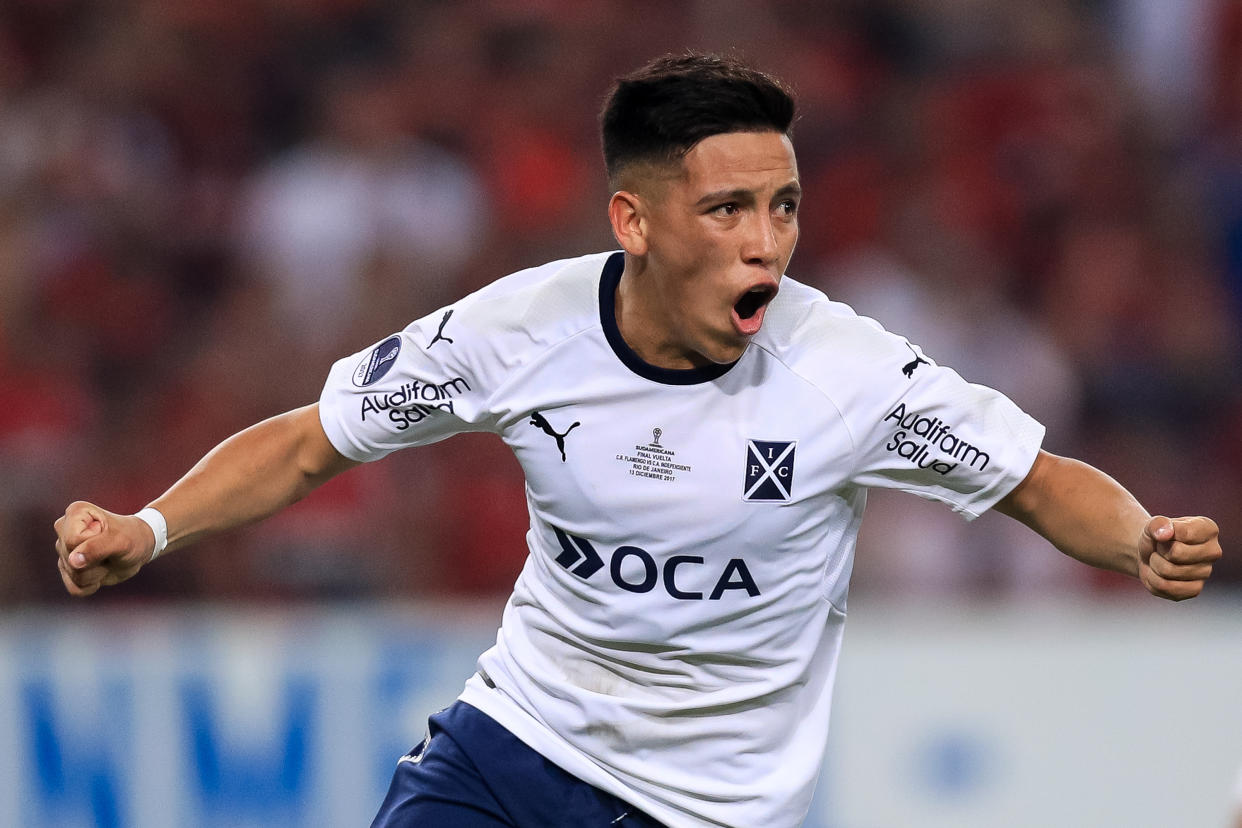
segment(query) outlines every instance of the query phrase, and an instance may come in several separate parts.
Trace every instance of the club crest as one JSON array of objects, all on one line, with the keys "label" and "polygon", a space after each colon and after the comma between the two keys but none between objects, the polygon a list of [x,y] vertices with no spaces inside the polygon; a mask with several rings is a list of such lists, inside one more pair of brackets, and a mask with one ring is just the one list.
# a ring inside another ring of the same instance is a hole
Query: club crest
[{"label": "club crest", "polygon": [[790,500],[792,494],[796,441],[765,441],[747,440],[746,462],[742,500],[754,502],[781,502]]}]

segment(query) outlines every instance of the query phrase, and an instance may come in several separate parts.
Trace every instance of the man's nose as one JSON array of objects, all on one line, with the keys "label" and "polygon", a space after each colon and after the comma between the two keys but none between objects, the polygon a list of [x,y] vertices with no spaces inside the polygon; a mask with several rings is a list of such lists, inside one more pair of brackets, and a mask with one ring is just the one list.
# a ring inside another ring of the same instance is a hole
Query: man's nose
[{"label": "man's nose", "polygon": [[777,238],[776,229],[771,216],[765,213],[757,213],[750,223],[742,252],[743,259],[747,262],[766,266],[775,263],[779,259],[780,248]]}]

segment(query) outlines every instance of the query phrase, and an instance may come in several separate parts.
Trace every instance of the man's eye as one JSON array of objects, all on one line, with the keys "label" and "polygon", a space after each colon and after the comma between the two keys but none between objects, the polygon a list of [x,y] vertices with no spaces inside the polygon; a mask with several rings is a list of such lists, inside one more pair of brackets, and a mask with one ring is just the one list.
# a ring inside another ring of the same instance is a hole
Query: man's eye
[{"label": "man's eye", "polygon": [[786,200],[781,202],[777,206],[777,211],[783,215],[791,216],[797,213],[797,203],[792,200]]},{"label": "man's eye", "polygon": [[728,203],[717,206],[712,210],[717,216],[726,217],[736,215],[739,211],[738,205],[734,203]]}]

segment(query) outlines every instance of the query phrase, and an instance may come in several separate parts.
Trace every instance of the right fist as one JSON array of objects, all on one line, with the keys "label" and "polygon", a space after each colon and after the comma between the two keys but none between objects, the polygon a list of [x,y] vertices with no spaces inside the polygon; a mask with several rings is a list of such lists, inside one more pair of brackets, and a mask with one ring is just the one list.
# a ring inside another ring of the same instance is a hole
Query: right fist
[{"label": "right fist", "polygon": [[83,597],[93,594],[102,586],[110,586],[132,577],[151,557],[155,547],[155,540],[152,530],[145,522],[134,516],[114,514],[90,503],[79,501],[71,504],[54,525],[57,535],[58,568],[67,591],[74,596]]}]

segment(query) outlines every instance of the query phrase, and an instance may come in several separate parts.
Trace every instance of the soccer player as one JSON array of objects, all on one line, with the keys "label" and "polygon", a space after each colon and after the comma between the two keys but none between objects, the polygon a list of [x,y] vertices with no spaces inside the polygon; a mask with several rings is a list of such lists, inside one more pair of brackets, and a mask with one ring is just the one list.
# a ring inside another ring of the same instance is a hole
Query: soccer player
[{"label": "soccer player", "polygon": [[530,516],[527,556],[493,647],[483,654],[456,703],[431,719],[428,739],[400,761],[376,826],[796,826],[804,819],[823,757],[855,543],[869,487],[892,487],[943,502],[969,520],[992,507],[1033,527],[1064,552],[1086,563],[1135,576],[1153,595],[1178,600],[1198,595],[1221,553],[1215,523],[1204,517],[1153,517],[1119,484],[1090,466],[1040,450],[1044,429],[998,391],[968,383],[903,339],[784,274],[797,239],[800,183],[790,132],[795,104],[779,82],[738,62],[703,54],[660,59],[617,82],[602,114],[603,149],[612,192],[607,214],[620,249],[536,267],[507,276],[331,367],[320,402],[267,420],[224,441],[148,508],[131,517],[75,502],[56,523],[58,562],[67,590],[80,596],[130,577],[155,557],[205,536],[268,516],[350,466],[465,431],[495,432],[513,449],[525,472]]}]

